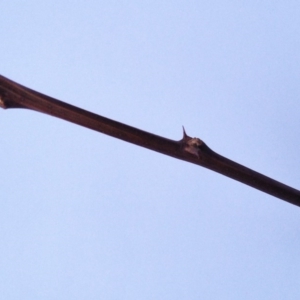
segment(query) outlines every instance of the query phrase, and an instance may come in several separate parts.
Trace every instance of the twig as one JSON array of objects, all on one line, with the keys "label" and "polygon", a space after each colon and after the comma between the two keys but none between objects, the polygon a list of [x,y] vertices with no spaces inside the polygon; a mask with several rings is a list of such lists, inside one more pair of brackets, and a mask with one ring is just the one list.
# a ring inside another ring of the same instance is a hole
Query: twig
[{"label": "twig", "polygon": [[201,140],[197,138],[192,138],[187,135],[183,128],[183,138],[178,141],[167,139],[118,122],[87,111],[39,93],[12,81],[0,75],[0,106],[5,109],[12,108],[25,108],[48,114],[74,123],[100,132],[154,151],[204,167],[241,182],[252,187],[279,198],[295,205],[300,206],[300,191],[272,179],[237,163],[222,156],[213,151]]}]

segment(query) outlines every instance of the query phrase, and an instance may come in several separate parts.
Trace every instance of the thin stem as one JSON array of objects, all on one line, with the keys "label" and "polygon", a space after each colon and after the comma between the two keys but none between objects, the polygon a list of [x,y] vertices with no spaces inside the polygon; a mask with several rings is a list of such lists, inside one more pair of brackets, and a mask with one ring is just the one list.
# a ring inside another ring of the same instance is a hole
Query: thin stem
[{"label": "thin stem", "polygon": [[127,125],[107,118],[74,106],[34,91],[10,80],[0,75],[0,106],[5,109],[14,108],[26,108],[47,114],[97,131],[111,136],[157,152],[204,167],[236,180],[295,205],[300,206],[300,191],[286,185],[230,160],[218,154],[212,150],[201,140],[197,138],[192,138],[186,135],[185,131],[182,139],[178,141],[171,140]]}]

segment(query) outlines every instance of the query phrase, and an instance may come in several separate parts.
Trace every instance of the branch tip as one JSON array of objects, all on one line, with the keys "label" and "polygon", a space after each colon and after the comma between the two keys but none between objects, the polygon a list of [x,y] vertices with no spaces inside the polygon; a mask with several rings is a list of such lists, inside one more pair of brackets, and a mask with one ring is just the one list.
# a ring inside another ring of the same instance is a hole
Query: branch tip
[{"label": "branch tip", "polygon": [[4,98],[3,95],[0,95],[0,107],[3,107],[1,108],[6,109],[7,107],[5,104]]}]

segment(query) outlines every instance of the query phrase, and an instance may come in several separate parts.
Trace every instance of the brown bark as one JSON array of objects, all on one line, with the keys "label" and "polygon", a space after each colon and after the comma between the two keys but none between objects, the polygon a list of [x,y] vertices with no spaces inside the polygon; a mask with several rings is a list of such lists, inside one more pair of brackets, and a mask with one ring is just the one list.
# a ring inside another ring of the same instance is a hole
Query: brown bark
[{"label": "brown bark", "polygon": [[33,110],[57,117],[111,136],[160,153],[195,164],[199,165],[241,182],[252,187],[286,201],[295,205],[300,206],[300,191],[286,185],[261,174],[228,159],[218,154],[209,148],[204,142],[197,138],[192,138],[186,135],[185,131],[182,139],[178,141],[171,140],[121,123],[96,114],[79,108],[32,90],[8,79],[0,75],[0,106],[5,109],[14,108],[24,108]]}]

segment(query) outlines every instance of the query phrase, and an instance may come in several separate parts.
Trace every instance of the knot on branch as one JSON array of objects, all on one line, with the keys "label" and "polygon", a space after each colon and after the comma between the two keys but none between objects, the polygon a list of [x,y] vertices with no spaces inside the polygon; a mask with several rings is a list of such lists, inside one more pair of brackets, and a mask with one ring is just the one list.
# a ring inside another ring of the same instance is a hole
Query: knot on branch
[{"label": "knot on branch", "polygon": [[185,153],[191,154],[199,159],[201,151],[201,149],[204,144],[204,142],[198,138],[193,138],[187,135],[183,126],[183,137],[181,141],[180,139],[181,147],[182,151]]}]

